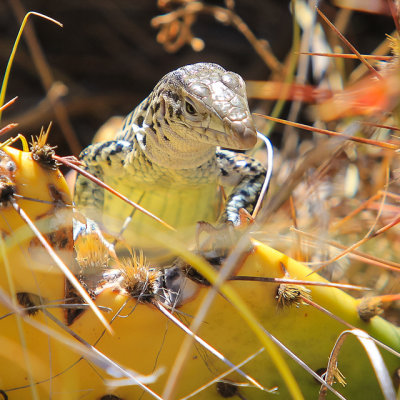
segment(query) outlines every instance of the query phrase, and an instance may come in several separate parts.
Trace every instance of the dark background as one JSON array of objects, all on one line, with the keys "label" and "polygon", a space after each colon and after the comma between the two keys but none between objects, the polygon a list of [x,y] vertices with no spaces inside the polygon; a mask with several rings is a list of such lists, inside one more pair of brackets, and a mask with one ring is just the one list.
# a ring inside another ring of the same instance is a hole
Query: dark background
[{"label": "dark background", "polygon": [[[223,24],[210,15],[200,15],[193,25],[193,33],[205,42],[204,50],[196,53],[188,44],[171,55],[156,39],[158,30],[151,26],[151,19],[168,11],[159,8],[156,0],[70,0],[66,1],[32,0],[0,0],[0,70],[3,75],[20,24],[15,14],[21,9],[41,12],[62,22],[64,29],[34,16],[30,17],[38,40],[54,81],[62,82],[67,93],[61,98],[69,128],[76,134],[80,147],[88,145],[97,129],[112,115],[124,115],[133,109],[151,90],[162,75],[182,65],[202,61],[215,62],[242,75],[246,80],[267,80],[271,74],[269,69],[240,32],[234,26]],[[19,46],[10,77],[6,100],[19,95],[18,102],[4,112],[1,127],[10,122],[18,122],[20,126],[9,133],[14,135],[20,131],[28,136],[38,133],[42,125],[47,126],[50,120],[54,121],[50,142],[58,145],[58,154],[78,154],[63,136],[58,119],[49,104],[41,102],[47,94],[26,43],[23,39]],[[292,35],[292,21],[288,0],[236,0],[234,9],[258,38],[268,40],[276,57],[282,61],[290,50]],[[345,35],[363,52],[370,52],[384,39],[384,33],[392,30],[390,19],[386,17],[356,13]],[[329,4],[322,3],[321,6],[330,17],[334,17],[336,9]],[[203,3],[224,6],[224,1],[209,1]],[[252,101],[250,105],[252,109],[260,103]]]}]

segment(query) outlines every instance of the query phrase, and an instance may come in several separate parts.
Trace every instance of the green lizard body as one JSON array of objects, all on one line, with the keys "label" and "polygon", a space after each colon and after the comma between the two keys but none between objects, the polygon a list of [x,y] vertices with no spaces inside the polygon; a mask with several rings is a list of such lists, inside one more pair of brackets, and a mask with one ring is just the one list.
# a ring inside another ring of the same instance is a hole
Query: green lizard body
[{"label": "green lizard body", "polygon": [[[242,207],[251,213],[257,200],[265,175],[265,170],[260,163],[245,155],[222,149],[218,146],[242,150],[253,147],[257,141],[256,132],[248,106],[244,82],[240,76],[215,64],[200,63],[183,67],[164,76],[145,100],[127,116],[121,129],[113,140],[94,144],[84,150],[80,156],[87,170],[120,192],[158,216],[189,238],[193,239],[195,226],[198,221],[239,224],[239,211]],[[127,217],[133,216],[121,237],[131,246],[153,252],[159,245],[148,235],[163,228],[156,221],[137,211],[132,212],[131,207],[80,175],[76,183],[75,202],[82,212],[114,235],[118,235]],[[224,205],[220,184],[229,196]]]}]

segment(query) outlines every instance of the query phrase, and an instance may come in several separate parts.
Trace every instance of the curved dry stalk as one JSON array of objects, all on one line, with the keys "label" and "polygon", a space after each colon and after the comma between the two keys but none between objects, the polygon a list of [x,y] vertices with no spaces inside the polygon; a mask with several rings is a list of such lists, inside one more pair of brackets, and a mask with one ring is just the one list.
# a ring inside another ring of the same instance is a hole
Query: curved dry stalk
[{"label": "curved dry stalk", "polygon": [[[58,97],[52,89],[54,83],[54,78],[43,51],[38,40],[35,32],[32,26],[27,25],[25,29],[24,35],[32,58],[37,70],[43,86],[47,93],[47,96],[54,110],[55,116],[63,134],[73,154],[78,155],[82,148],[81,144],[69,118],[66,107],[63,103],[58,101]],[[17,18],[21,21],[26,13],[23,6],[19,0],[8,0]]]},{"label": "curved dry stalk", "polygon": [[[379,384],[386,400],[396,400],[396,395],[391,378],[384,363],[383,359],[371,337],[364,331],[357,329],[353,329],[350,331],[345,331],[341,333],[334,346],[330,355],[325,379],[327,383],[332,384],[336,375],[338,377],[337,361],[341,348],[347,336],[354,335],[360,342],[364,348],[371,362],[373,368],[378,379]],[[325,387],[321,387],[319,396],[319,400],[326,400],[327,391]]]},{"label": "curved dry stalk", "polygon": [[[11,69],[15,55],[21,36],[26,24],[29,17],[33,15],[40,17],[56,24],[62,27],[63,25],[58,21],[41,13],[30,11],[25,16],[22,22],[17,36],[14,43],[12,51],[8,60],[7,66],[4,75],[0,93],[0,107],[3,106],[9,78]],[[0,119],[1,121],[2,111],[0,108]]]}]

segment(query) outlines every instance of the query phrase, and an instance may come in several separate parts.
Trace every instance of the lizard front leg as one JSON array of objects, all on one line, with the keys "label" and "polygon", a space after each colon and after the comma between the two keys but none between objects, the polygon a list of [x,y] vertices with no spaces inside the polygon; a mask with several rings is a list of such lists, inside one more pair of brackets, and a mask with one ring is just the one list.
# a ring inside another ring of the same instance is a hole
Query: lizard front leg
[{"label": "lizard front leg", "polygon": [[248,156],[231,151],[225,150],[220,150],[216,152],[217,160],[221,174],[221,184],[224,186],[229,186],[233,188],[229,195],[223,212],[218,221],[221,224],[230,222],[235,226],[240,226],[240,210],[244,209],[251,214],[258,200],[266,175],[266,171],[261,163]]},{"label": "lizard front leg", "polygon": [[[239,226],[241,221],[240,214],[240,210],[243,209],[250,213],[253,211],[258,200],[266,175],[266,171],[261,163],[245,155],[231,151],[225,150],[218,150],[216,154],[218,167],[220,168],[220,181],[223,186],[232,188],[226,202],[224,210],[218,219],[216,227],[204,222],[199,225],[198,236],[202,232],[208,232],[211,237],[200,245],[198,240],[198,250],[213,266],[220,266],[232,247],[237,241],[240,234],[235,228]],[[185,272],[193,279],[202,282],[202,278],[191,267],[187,267]]]}]

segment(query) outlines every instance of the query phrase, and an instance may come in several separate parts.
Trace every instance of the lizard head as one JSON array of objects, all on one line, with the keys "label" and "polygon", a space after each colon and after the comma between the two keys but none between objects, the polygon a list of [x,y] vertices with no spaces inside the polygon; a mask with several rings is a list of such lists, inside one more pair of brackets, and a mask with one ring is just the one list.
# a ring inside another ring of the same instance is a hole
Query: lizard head
[{"label": "lizard head", "polygon": [[255,145],[257,138],[256,130],[249,110],[244,80],[238,74],[227,71],[217,64],[205,63],[198,63],[182,67],[164,76],[156,87],[153,93],[156,98],[156,108],[155,112],[158,123],[163,122],[172,129],[168,129],[170,134],[178,135],[180,139],[191,139],[198,142],[235,149],[249,149]]}]

